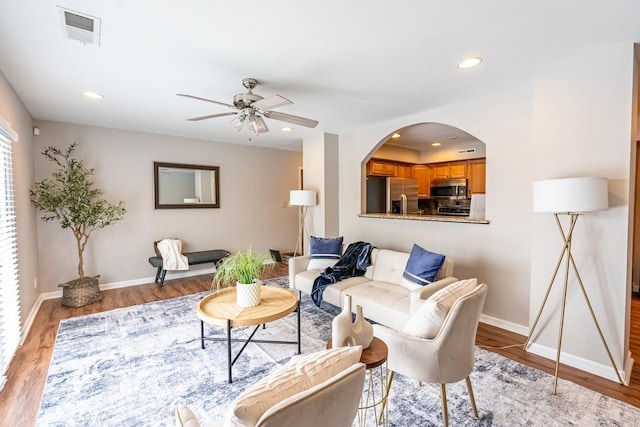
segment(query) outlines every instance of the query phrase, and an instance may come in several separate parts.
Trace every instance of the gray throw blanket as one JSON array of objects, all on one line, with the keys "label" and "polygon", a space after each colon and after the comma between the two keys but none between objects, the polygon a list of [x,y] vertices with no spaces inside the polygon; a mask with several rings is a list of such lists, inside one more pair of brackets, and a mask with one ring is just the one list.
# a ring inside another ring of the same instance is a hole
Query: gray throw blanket
[{"label": "gray throw blanket", "polygon": [[359,241],[349,244],[342,258],[332,267],[327,267],[314,281],[311,296],[315,304],[319,307],[322,301],[324,289],[331,284],[349,277],[362,276],[366,272],[366,268],[370,265],[370,254],[374,247],[368,243]]}]

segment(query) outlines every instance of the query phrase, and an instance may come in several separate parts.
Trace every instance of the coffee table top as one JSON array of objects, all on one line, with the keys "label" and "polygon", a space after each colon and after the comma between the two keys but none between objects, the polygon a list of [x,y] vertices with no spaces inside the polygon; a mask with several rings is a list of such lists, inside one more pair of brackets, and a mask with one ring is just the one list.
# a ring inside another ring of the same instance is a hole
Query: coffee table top
[{"label": "coffee table top", "polygon": [[296,310],[298,303],[296,294],[288,289],[272,286],[261,286],[261,301],[259,305],[252,307],[241,307],[236,304],[236,287],[221,290],[208,295],[197,303],[197,317],[205,322],[216,325],[226,327],[230,319],[232,327],[257,325],[267,323],[282,318]]},{"label": "coffee table top", "polygon": [[[383,364],[387,360],[388,354],[388,348],[385,342],[375,336],[367,349],[363,349],[361,357],[360,362],[366,364],[366,369],[370,369],[375,368]],[[328,349],[332,348],[332,340],[329,340],[326,346],[327,350]]]}]

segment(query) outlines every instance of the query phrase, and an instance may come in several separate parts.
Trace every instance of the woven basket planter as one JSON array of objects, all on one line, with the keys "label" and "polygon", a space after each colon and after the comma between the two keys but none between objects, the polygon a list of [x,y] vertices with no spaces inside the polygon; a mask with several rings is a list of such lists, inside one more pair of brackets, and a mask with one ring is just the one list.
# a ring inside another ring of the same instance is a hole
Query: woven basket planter
[{"label": "woven basket planter", "polygon": [[79,307],[93,303],[102,300],[103,296],[99,287],[98,280],[100,276],[98,275],[93,277],[86,277],[82,279],[76,279],[63,284],[59,284],[58,286],[63,288],[63,295],[61,303],[62,306],[73,307]]}]

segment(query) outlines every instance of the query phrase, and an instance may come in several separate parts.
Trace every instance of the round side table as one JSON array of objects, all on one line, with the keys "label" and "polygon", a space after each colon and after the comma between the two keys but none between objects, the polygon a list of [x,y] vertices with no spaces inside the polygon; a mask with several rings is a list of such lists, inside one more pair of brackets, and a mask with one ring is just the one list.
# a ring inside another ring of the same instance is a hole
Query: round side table
[{"label": "round side table", "polygon": [[[358,413],[358,426],[363,427],[366,425],[367,416],[371,411],[377,426],[388,426],[388,406],[386,401],[388,396],[387,389],[387,378],[388,372],[386,363],[388,355],[388,349],[386,343],[375,336],[369,347],[363,350],[360,361],[366,365],[367,375]],[[332,341],[329,340],[326,347],[328,349],[332,348]]]}]

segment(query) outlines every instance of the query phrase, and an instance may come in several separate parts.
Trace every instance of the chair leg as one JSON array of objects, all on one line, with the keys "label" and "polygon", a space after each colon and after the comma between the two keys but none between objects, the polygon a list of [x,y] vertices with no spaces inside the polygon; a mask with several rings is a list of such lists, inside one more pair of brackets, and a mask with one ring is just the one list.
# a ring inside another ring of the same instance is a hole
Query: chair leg
[{"label": "chair leg", "polygon": [[466,379],[465,379],[471,402],[475,417],[477,419],[479,418],[476,404],[472,387],[469,375]]},{"label": "chair leg", "polygon": [[448,411],[447,404],[446,391],[446,387],[444,383],[442,383],[441,386],[441,395],[442,407],[443,423],[444,427],[448,427]]},{"label": "chair leg", "polygon": [[378,425],[381,424],[385,408],[387,404],[388,397],[390,389],[394,376],[394,371],[389,371],[384,397],[382,399],[382,405],[380,411],[380,416],[378,420]]}]

